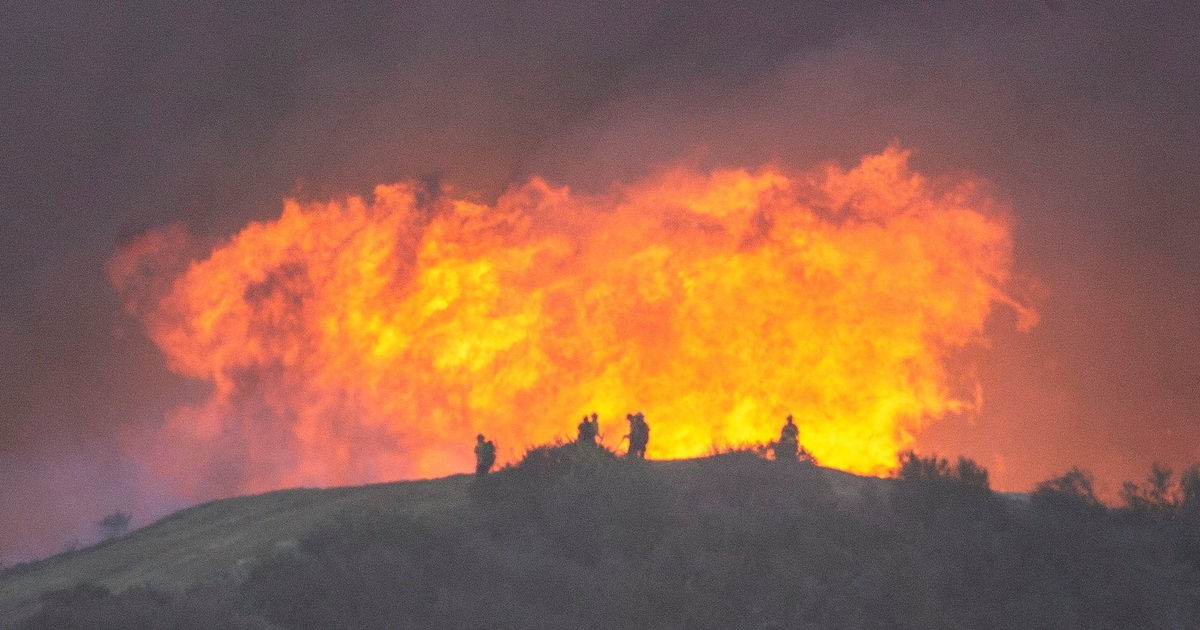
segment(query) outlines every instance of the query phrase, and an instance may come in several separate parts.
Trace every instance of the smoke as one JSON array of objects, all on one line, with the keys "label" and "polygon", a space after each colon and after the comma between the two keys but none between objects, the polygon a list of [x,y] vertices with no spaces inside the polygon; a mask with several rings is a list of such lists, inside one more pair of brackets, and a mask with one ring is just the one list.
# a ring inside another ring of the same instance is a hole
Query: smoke
[{"label": "smoke", "polygon": [[1017,490],[1077,463],[1111,484],[1141,475],[1153,458],[1179,464],[1200,458],[1200,394],[1193,385],[1200,355],[1200,167],[1194,158],[1200,145],[1200,17],[1192,3],[815,3],[643,2],[594,6],[532,2],[491,9],[468,3],[365,3],[333,9],[314,3],[279,8],[242,3],[188,9],[148,1],[101,7],[54,2],[7,6],[0,24],[0,147],[0,378],[0,451],[7,483],[0,490],[0,516],[35,523],[47,542],[31,546],[29,529],[0,536],[0,553],[11,559],[55,550],[97,518],[121,508],[145,519],[176,505],[153,488],[156,480],[123,457],[115,435],[152,435],[171,408],[205,399],[208,386],[170,373],[161,354],[123,310],[104,273],[111,253],[152,228],[178,221],[206,244],[278,214],[282,197],[325,199],[431,173],[486,200],[535,174],[593,193],[683,159],[701,168],[779,163],[801,168],[830,159],[848,164],[897,140],[914,149],[913,166],[923,173],[984,176],[1014,212],[1014,264],[1046,287],[1039,327],[1019,335],[1001,314],[988,326],[992,345],[976,357],[984,404],[980,413],[933,425],[918,437],[919,447],[969,455],[992,467],[996,485]]}]

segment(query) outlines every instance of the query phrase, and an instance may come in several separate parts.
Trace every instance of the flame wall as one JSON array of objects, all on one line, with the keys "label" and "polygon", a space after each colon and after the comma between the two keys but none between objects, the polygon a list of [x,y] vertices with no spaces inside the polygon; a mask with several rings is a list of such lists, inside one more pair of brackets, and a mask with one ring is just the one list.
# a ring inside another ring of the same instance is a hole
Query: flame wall
[{"label": "flame wall", "polygon": [[537,179],[510,190],[492,205],[410,183],[377,186],[373,201],[356,197],[311,205],[288,200],[278,220],[251,224],[227,242],[193,258],[194,243],[178,225],[147,233],[110,261],[110,277],[176,372],[211,382],[211,397],[169,413],[158,444],[139,455],[190,493],[250,491],[290,485],[337,484],[451,473],[471,469],[473,435],[482,431],[499,444],[502,460],[517,457],[526,446],[571,434],[580,415],[597,410],[605,442],[614,446],[625,431],[624,413],[641,409],[653,427],[650,458],[699,456],[715,445],[772,439],[788,412],[796,415],[803,444],[825,464],[867,474],[887,470],[921,424],[970,407],[974,383],[945,366],[955,350],[982,341],[985,320],[995,303],[1011,305],[1029,325],[1034,313],[1009,297],[1011,240],[1004,213],[975,180],[933,183],[909,168],[907,151],[892,147],[849,170],[830,165],[803,174],[772,167],[703,173],[681,167],[599,196],[580,195]]}]

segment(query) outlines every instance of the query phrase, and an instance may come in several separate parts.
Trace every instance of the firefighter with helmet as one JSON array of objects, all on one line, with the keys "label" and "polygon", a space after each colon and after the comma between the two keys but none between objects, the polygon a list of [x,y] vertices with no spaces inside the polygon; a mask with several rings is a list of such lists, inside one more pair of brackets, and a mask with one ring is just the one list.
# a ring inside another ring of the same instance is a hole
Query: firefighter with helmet
[{"label": "firefighter with helmet", "polygon": [[650,429],[644,418],[644,414],[640,412],[634,414],[627,414],[627,419],[630,423],[629,434],[626,436],[629,441],[629,449],[625,457],[631,458],[645,459],[645,455],[650,433]]},{"label": "firefighter with helmet", "polygon": [[794,422],[793,416],[789,414],[786,419],[786,423],[781,429],[780,437],[774,448],[775,456],[775,461],[787,461],[789,462],[798,461],[799,443],[799,430],[797,426]]},{"label": "firefighter with helmet", "polygon": [[495,463],[496,455],[496,448],[493,442],[485,439],[483,434],[477,435],[477,443],[474,449],[474,453],[476,457],[476,476],[481,477],[486,476]]}]

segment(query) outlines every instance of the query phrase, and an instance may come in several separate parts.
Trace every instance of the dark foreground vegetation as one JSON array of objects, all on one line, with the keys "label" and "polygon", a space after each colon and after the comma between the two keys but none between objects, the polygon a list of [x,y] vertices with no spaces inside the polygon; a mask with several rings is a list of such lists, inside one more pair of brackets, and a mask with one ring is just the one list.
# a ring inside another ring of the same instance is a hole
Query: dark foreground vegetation
[{"label": "dark foreground vegetation", "polygon": [[90,584],[45,595],[40,612],[16,626],[23,629],[116,628],[166,629],[601,628],[914,628],[1015,628],[1200,628],[1200,475],[1193,469],[1176,482],[1170,471],[1157,467],[1145,484],[1127,484],[1124,509],[1107,509],[1095,499],[1088,474],[1075,470],[1040,485],[1029,500],[1002,497],[988,490],[987,472],[969,460],[950,461],[905,453],[895,481],[861,484],[865,491],[847,493],[834,474],[806,463],[773,463],[751,450],[668,464],[622,460],[601,449],[556,445],[532,449],[521,463],[473,483],[469,501],[449,514],[401,517],[387,512],[338,520],[234,579],[172,594],[142,588],[114,594]]}]

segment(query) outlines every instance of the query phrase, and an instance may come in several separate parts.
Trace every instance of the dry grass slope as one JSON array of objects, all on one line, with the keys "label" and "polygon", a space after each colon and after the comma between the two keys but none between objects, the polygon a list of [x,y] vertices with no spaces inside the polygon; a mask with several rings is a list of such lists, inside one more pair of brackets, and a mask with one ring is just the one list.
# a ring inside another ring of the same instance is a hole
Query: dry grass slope
[{"label": "dry grass slope", "polygon": [[234,578],[251,563],[293,543],[337,515],[374,511],[436,516],[463,502],[469,478],[463,474],[442,479],[386,483],[354,487],[322,489],[292,489],[214,501],[185,509],[121,538],[0,572],[0,619],[20,616],[40,593],[90,581],[118,592],[142,583],[176,591],[206,580]]},{"label": "dry grass slope", "polygon": [[[86,582],[101,585],[116,593],[140,584],[177,592],[206,581],[237,580],[245,576],[255,564],[295,544],[336,517],[354,518],[370,513],[396,514],[449,519],[460,518],[469,491],[471,476],[457,475],[439,479],[396,482],[343,488],[282,490],[214,501],[180,511],[118,539],[37,562],[0,571],[0,619],[20,618],[33,611],[39,594]],[[821,472],[834,496],[846,501],[887,494],[895,481],[861,476],[822,467]],[[658,479],[675,488],[704,483],[705,475],[713,473],[708,457],[695,459],[647,462]]]}]

